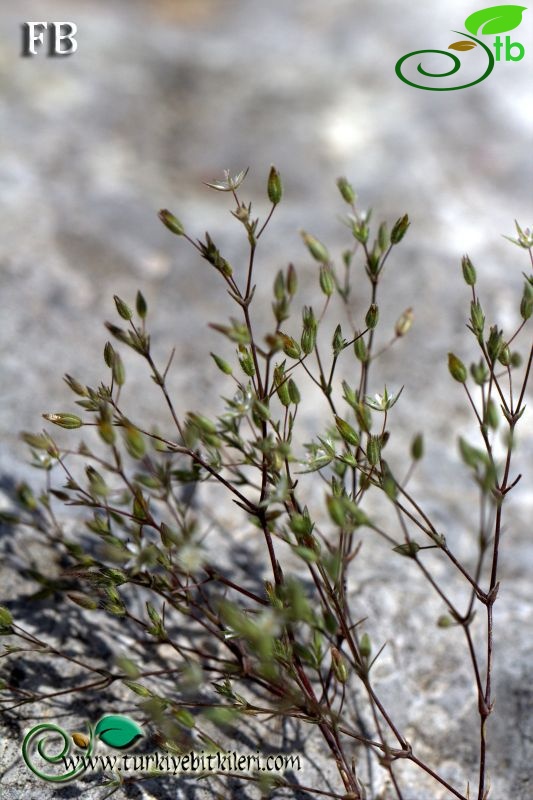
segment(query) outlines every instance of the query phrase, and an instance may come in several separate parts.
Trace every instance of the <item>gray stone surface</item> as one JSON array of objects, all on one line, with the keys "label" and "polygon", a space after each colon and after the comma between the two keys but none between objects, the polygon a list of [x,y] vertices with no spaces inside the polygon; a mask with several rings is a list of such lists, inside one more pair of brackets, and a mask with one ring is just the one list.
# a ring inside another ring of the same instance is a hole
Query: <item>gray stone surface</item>
[{"label": "gray stone surface", "polygon": [[[0,473],[14,480],[35,479],[17,431],[40,428],[42,411],[71,408],[71,396],[60,378],[66,371],[94,383],[103,373],[104,318],[114,319],[113,293],[131,300],[139,286],[156,312],[152,326],[154,348],[161,360],[176,346],[172,386],[181,412],[200,405],[207,413],[217,409],[215,369],[206,368],[209,350],[222,349],[207,320],[223,321],[232,307],[206,264],[163,229],[155,215],[160,206],[174,209],[195,236],[209,230],[242,276],[245,248],[229,224],[226,199],[204,187],[201,182],[250,165],[246,188],[263,214],[265,179],[272,161],[281,170],[287,194],[259,255],[257,302],[266,321],[274,272],[294,259],[302,281],[301,303],[317,289],[316,269],[301,246],[298,230],[306,227],[339,254],[349,238],[335,217],[343,211],[334,182],[339,173],[351,177],[364,206],[391,221],[407,210],[413,221],[407,239],[390,264],[381,309],[392,321],[407,305],[415,308],[415,325],[407,341],[383,359],[380,369],[392,388],[407,384],[393,418],[399,430],[397,458],[416,429],[427,431],[427,458],[414,481],[456,550],[468,556],[476,514],[454,446],[457,429],[473,430],[462,396],[446,374],[446,352],[455,348],[468,360],[463,326],[468,294],[460,277],[459,258],[467,250],[476,264],[488,310],[501,325],[511,325],[526,261],[500,234],[512,234],[512,219],[530,224],[532,179],[531,52],[521,63],[500,63],[488,80],[473,89],[446,93],[415,91],[397,81],[393,65],[402,54],[421,47],[447,47],[471,9],[456,1],[418,8],[406,2],[211,0],[77,0],[21,0],[0,10],[0,94],[3,108],[0,142]],[[443,607],[427,598],[417,576],[383,570],[383,547],[366,539],[353,594],[375,639],[391,641],[379,670],[380,686],[423,754],[461,781],[472,773],[476,733],[471,724],[474,698],[458,632],[438,630],[433,623]],[[532,796],[531,661],[532,490],[525,482],[516,488],[516,512],[508,518],[502,562],[502,588],[496,615],[496,712],[490,726],[492,800],[527,800]],[[20,59],[20,22],[35,19],[73,19],[78,25],[79,52],[69,59]],[[1,742],[1,800],[83,796],[100,800],[102,789],[73,788],[58,791],[31,780],[18,759],[18,742],[8,730]],[[165,411],[138,360],[126,361],[134,407],[166,425]],[[14,600],[29,589],[14,567],[6,537],[1,537],[8,556],[0,570],[1,602]],[[170,783],[139,788],[115,797],[202,798],[202,792]],[[439,799],[447,796],[417,774],[409,773],[405,800]],[[531,414],[524,421],[516,471],[528,471],[533,453]],[[531,43],[533,13],[528,10],[515,38]],[[365,312],[368,300],[365,286],[353,305],[355,318]],[[305,420],[310,428],[320,420],[323,410],[310,406]],[[310,762],[323,760],[312,744]]]}]

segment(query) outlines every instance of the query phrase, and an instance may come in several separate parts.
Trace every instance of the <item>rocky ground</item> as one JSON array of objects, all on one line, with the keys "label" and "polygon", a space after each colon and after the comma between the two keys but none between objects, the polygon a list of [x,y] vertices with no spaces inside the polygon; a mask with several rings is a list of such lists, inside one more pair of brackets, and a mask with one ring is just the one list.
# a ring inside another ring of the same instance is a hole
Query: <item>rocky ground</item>
[{"label": "rocky ground", "polygon": [[[488,312],[503,326],[513,324],[526,258],[500,235],[513,233],[513,218],[531,225],[531,53],[518,63],[499,62],[490,78],[472,89],[444,93],[413,90],[395,78],[394,63],[404,53],[426,47],[447,47],[471,10],[458,1],[416,9],[404,0],[393,2],[214,0],[77,0],[22,0],[0,11],[0,94],[4,111],[0,135],[0,467],[3,505],[9,505],[9,486],[23,479],[37,483],[17,431],[40,429],[42,411],[70,409],[71,397],[61,378],[66,371],[93,383],[103,375],[104,319],[114,319],[113,293],[130,300],[141,287],[153,312],[153,343],[161,359],[176,346],[172,388],[181,410],[216,411],[216,372],[207,354],[221,346],[206,321],[223,321],[232,307],[205,262],[163,228],[156,217],[159,207],[173,208],[194,236],[208,229],[241,276],[244,250],[226,198],[205,188],[204,181],[251,166],[244,190],[264,215],[266,174],[274,162],[282,173],[286,194],[258,256],[257,318],[267,320],[274,272],[293,260],[299,271],[302,303],[316,293],[317,273],[300,241],[299,228],[309,229],[339,254],[348,240],[334,179],[345,173],[355,183],[362,205],[391,222],[407,210],[413,223],[392,263],[381,311],[393,321],[404,308],[413,306],[416,320],[407,342],[383,360],[381,369],[391,387],[407,386],[395,410],[400,449],[420,427],[426,431],[427,456],[416,482],[453,544],[467,553],[472,501],[456,451],[456,433],[469,430],[470,415],[446,371],[446,353],[453,348],[468,359],[464,323],[469,297],[460,275],[460,256],[467,250],[476,264]],[[361,566],[368,614],[381,638],[394,640],[379,675],[383,690],[427,758],[461,780],[469,774],[475,739],[466,722],[473,703],[456,633],[436,630],[439,603],[429,602],[415,577],[383,572],[379,548],[369,544]],[[525,479],[515,492],[516,512],[509,517],[497,615],[496,712],[491,727],[491,798],[526,800],[532,795],[531,655],[532,491]],[[72,20],[78,24],[79,51],[69,59],[20,58],[20,23],[33,19]],[[30,780],[18,757],[20,739],[7,728],[2,743],[0,793],[4,799],[82,796],[80,788],[54,789]],[[16,572],[17,554],[25,540],[0,530],[6,558],[0,569],[1,602],[19,606],[30,585]],[[132,403],[154,421],[167,421],[141,364],[132,358],[126,364]],[[150,784],[115,797],[201,798],[199,787]],[[516,470],[526,473],[533,456],[532,416],[525,417]],[[409,777],[406,800],[446,797],[414,775]],[[532,12],[527,11],[513,38],[531,42]],[[364,313],[369,299],[363,286],[354,303],[353,315]],[[305,422],[312,428],[323,412],[311,404]],[[310,762],[331,769],[311,742]],[[43,609],[52,627],[62,625],[52,609]],[[100,800],[103,790],[83,788],[83,796]],[[306,780],[323,781],[310,771]]]}]

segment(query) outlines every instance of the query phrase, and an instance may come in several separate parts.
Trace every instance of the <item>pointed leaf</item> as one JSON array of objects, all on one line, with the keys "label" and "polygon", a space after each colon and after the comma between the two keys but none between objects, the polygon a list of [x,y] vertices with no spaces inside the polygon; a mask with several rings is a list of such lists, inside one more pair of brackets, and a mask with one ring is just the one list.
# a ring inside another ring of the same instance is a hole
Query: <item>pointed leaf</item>
[{"label": "pointed leaf", "polygon": [[490,35],[509,31],[519,26],[522,20],[522,12],[527,8],[516,5],[499,5],[483,9],[473,13],[466,19],[465,24],[466,29],[471,33],[475,35],[480,34]]},{"label": "pointed leaf", "polygon": [[458,51],[467,51],[472,49],[478,46],[474,42],[466,40],[462,40],[449,45],[448,49],[452,49]]},{"label": "pointed leaf", "polygon": [[95,727],[95,735],[106,744],[115,748],[125,748],[130,746],[140,737],[144,735],[140,726],[128,717],[117,715],[109,715],[102,718]]}]

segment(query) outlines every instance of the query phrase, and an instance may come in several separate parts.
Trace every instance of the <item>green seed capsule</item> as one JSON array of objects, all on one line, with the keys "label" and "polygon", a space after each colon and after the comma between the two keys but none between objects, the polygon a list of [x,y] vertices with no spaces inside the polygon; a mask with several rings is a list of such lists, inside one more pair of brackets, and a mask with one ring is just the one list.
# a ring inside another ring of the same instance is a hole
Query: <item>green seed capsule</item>
[{"label": "green seed capsule", "polygon": [[416,461],[420,460],[423,456],[424,452],[424,441],[422,433],[418,433],[414,438],[411,445],[411,454],[412,458]]},{"label": "green seed capsule", "polygon": [[467,285],[471,286],[475,285],[476,281],[476,271],[468,255],[464,255],[462,259],[462,266],[463,276],[465,281]]},{"label": "green seed capsule", "polygon": [[375,466],[379,462],[381,454],[381,440],[379,436],[373,435],[369,435],[367,441],[367,448],[366,453],[368,462],[371,466]]},{"label": "green seed capsule", "polygon": [[353,187],[345,177],[340,177],[337,181],[337,185],[341,195],[345,202],[350,205],[354,204],[356,200],[356,194]]},{"label": "green seed capsule", "polygon": [[363,337],[360,332],[356,332],[356,338],[354,342],[354,353],[357,359],[363,363],[367,362],[368,356],[368,351]]},{"label": "green seed capsule", "polygon": [[370,656],[372,648],[371,647],[371,641],[368,633],[364,633],[360,641],[359,646],[359,650],[360,654],[363,658],[367,658]]},{"label": "green seed capsule", "polygon": [[66,429],[75,429],[81,427],[83,424],[82,420],[76,415],[68,413],[49,413],[42,415],[46,420]]},{"label": "green seed capsule", "polygon": [[366,315],[365,320],[367,328],[374,329],[377,325],[379,318],[379,310],[377,305],[373,303],[369,308]]},{"label": "green seed capsule", "polygon": [[397,220],[392,229],[390,239],[392,245],[399,243],[403,238],[410,224],[409,219],[407,213],[403,217]]},{"label": "green seed capsule", "polygon": [[339,683],[344,684],[348,681],[348,668],[344,658],[337,648],[333,647],[331,649],[331,663],[334,675]]},{"label": "green seed capsule", "polygon": [[272,166],[269,174],[268,183],[268,195],[269,199],[273,205],[277,205],[281,201],[282,195],[282,185],[280,175],[276,168]]},{"label": "green seed capsule", "polygon": [[510,366],[511,362],[511,353],[509,348],[507,344],[504,344],[501,349],[498,355],[498,359],[501,364],[506,367]]},{"label": "green seed capsule", "polygon": [[301,397],[299,390],[296,384],[292,378],[288,382],[288,388],[290,400],[294,405],[298,405],[300,403]]},{"label": "green seed capsule", "polygon": [[287,335],[282,334],[282,345],[284,353],[291,358],[297,359],[300,358],[301,353],[301,349],[299,344],[291,337]]},{"label": "green seed capsule", "polygon": [[122,386],[125,382],[125,368],[122,360],[119,353],[115,351],[113,360],[112,371],[113,378],[115,382],[118,386]]},{"label": "green seed capsule", "polygon": [[498,429],[499,421],[499,417],[497,408],[494,399],[490,398],[487,405],[485,418],[488,425],[494,430]]},{"label": "green seed capsule", "polygon": [[478,300],[474,301],[471,301],[471,316],[470,320],[472,328],[478,338],[482,337],[485,321],[485,316],[483,312],[482,308]]},{"label": "green seed capsule", "polygon": [[357,447],[359,444],[359,437],[356,431],[350,424],[340,417],[336,416],[335,420],[337,428],[343,440],[352,445]]},{"label": "green seed capsule", "polygon": [[230,365],[224,360],[215,354],[211,352],[210,354],[218,368],[225,374],[230,375],[232,374],[232,369]]},{"label": "green seed capsule", "polygon": [[185,234],[184,228],[181,222],[168,210],[164,209],[159,212],[158,216],[161,221],[170,231],[176,235],[181,236]]},{"label": "green seed capsule", "polygon": [[407,308],[401,315],[397,321],[395,327],[395,334],[398,338],[404,336],[408,332],[412,325],[413,319],[413,312],[412,308]]},{"label": "green seed capsule", "polygon": [[286,287],[288,292],[291,297],[295,295],[297,290],[297,276],[296,271],[293,264],[290,263],[287,270],[286,283]]},{"label": "green seed capsule", "polygon": [[450,373],[455,380],[459,382],[465,384],[467,376],[467,371],[465,366],[461,360],[456,356],[452,353],[448,353],[448,368]]},{"label": "green seed capsule", "polygon": [[321,265],[320,270],[319,281],[322,292],[328,297],[329,297],[334,293],[335,289],[335,280],[333,272],[329,265]]},{"label": "green seed capsule", "polygon": [[301,236],[309,251],[315,260],[326,265],[330,260],[328,250],[318,239],[304,231],[301,231]]},{"label": "green seed capsule", "polygon": [[498,330],[497,326],[495,325],[490,328],[489,337],[486,343],[489,357],[493,364],[498,359],[501,350],[504,345],[502,331]]},{"label": "green seed capsule", "polygon": [[114,299],[117,311],[122,318],[128,321],[132,319],[133,313],[129,306],[116,295],[114,295]]}]

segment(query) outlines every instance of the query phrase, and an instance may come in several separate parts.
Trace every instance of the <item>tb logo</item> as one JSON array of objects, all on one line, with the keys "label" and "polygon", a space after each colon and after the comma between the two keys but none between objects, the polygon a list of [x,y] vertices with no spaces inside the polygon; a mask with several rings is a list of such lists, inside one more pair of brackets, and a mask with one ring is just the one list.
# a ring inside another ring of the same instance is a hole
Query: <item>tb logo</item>
[{"label": "tb logo", "polygon": [[71,55],[76,52],[78,44],[75,37],[77,33],[77,27],[74,22],[27,22],[22,25],[22,55],[26,57],[37,55],[39,46],[44,44],[45,34],[48,39],[48,56],[64,56]]}]

